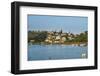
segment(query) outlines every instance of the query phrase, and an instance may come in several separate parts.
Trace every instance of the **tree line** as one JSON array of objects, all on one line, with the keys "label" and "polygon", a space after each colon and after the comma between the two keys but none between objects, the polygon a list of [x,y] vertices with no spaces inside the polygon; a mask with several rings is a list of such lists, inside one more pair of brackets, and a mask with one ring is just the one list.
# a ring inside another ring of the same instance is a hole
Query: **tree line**
[{"label": "tree line", "polygon": [[[72,33],[71,32],[69,36],[69,33],[65,33],[66,35],[65,34],[66,39],[66,42],[87,42],[88,40],[88,32],[86,31],[83,32],[79,34],[74,34]],[[28,31],[28,42],[31,42],[29,41],[34,40],[36,42],[44,42],[48,35],[48,31]],[[69,37],[70,37],[73,39],[69,39]],[[54,34],[56,32],[55,30]]]}]

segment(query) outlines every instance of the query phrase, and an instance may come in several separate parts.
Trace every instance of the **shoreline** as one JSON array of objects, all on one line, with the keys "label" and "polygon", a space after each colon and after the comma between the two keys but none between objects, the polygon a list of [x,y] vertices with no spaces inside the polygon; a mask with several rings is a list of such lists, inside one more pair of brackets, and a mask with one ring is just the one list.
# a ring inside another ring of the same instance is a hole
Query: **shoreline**
[{"label": "shoreline", "polygon": [[87,42],[71,42],[59,43],[52,43],[40,42],[33,42],[35,43],[29,42],[33,45],[37,44],[42,45],[57,45],[55,44],[60,45],[60,44],[63,45],[67,45],[80,46],[88,46]]}]

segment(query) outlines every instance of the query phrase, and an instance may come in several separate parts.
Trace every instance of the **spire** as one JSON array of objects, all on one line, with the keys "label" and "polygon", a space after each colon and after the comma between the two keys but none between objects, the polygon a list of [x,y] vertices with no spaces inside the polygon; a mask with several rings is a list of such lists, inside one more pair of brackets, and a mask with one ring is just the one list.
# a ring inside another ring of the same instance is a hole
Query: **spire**
[{"label": "spire", "polygon": [[62,32],[62,28],[59,33],[61,34]]},{"label": "spire", "polygon": [[61,34],[63,32],[61,28]]}]

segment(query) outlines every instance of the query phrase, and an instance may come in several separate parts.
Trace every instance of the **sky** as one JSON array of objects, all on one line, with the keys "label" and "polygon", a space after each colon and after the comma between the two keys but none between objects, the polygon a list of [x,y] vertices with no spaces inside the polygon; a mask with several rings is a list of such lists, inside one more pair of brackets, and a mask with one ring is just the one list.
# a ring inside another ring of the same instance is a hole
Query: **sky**
[{"label": "sky", "polygon": [[88,27],[88,17],[76,16],[57,16],[43,15],[28,15],[28,30],[29,30],[33,31],[32,30],[36,31],[40,30],[38,31],[60,31],[62,29],[63,32],[69,32],[77,34],[82,32],[87,31]]}]

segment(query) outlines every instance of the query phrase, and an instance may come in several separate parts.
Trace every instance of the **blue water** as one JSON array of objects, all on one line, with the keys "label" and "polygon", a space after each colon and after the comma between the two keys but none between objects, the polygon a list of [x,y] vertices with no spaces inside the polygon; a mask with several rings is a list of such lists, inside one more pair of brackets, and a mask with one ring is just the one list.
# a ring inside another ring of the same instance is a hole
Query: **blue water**
[{"label": "blue water", "polygon": [[78,59],[83,58],[82,56],[82,54],[86,54],[85,55],[84,59],[85,58],[87,58],[87,47],[79,46],[65,45],[28,45],[28,61],[35,60],[49,60],[64,59]]}]

